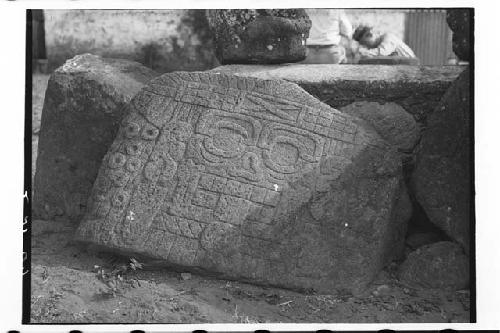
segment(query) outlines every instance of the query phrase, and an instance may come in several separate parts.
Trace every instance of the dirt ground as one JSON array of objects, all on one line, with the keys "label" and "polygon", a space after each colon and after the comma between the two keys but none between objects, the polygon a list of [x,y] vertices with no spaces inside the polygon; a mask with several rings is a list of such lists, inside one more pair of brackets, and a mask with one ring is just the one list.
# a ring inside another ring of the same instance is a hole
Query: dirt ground
[{"label": "dirt ground", "polygon": [[[259,286],[207,277],[171,269],[158,269],[150,265],[83,246],[72,241],[75,226],[63,221],[48,221],[34,220],[32,224],[32,252],[31,323],[280,323],[406,323],[469,322],[469,291],[417,290],[402,285],[395,276],[396,264],[392,264],[382,272],[364,294],[358,296],[333,294],[327,295],[312,293],[306,294],[288,290]],[[38,137],[39,123],[48,76],[37,74],[33,76],[33,160],[35,162]],[[33,161],[33,175],[35,166]]]}]

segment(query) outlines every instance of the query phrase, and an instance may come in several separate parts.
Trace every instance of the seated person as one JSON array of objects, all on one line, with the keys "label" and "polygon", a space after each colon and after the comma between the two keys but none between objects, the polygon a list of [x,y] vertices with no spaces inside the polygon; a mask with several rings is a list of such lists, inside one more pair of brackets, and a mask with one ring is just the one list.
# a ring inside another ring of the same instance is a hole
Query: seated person
[{"label": "seated person", "polygon": [[312,24],[306,44],[307,46],[307,54],[306,59],[301,63],[314,64],[337,64],[345,61],[346,53],[344,46],[342,44],[342,39],[350,39],[352,34],[352,26],[345,14],[343,10],[321,9],[306,9]]},{"label": "seated person", "polygon": [[372,32],[372,27],[362,25],[362,26],[357,27],[353,35],[353,39],[357,41],[360,45],[359,52],[362,57],[399,56],[397,57],[413,58],[417,58],[409,46],[404,43],[400,38],[391,33],[379,34]]}]

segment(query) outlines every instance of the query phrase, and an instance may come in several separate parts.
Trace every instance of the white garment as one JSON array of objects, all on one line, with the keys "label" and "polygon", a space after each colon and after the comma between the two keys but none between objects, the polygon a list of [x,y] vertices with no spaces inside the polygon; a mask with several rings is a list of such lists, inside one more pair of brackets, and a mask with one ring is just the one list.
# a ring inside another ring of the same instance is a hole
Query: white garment
[{"label": "white garment", "polygon": [[359,49],[361,55],[366,57],[383,56],[397,56],[410,58],[414,58],[416,57],[414,53],[411,48],[407,45],[400,39],[391,33],[387,33],[382,36],[382,40],[378,47],[369,49],[362,47]]},{"label": "white garment", "polygon": [[352,26],[345,14],[344,10],[318,9],[306,9],[306,12],[311,20],[312,24],[307,41],[307,45],[339,45],[341,40],[341,35],[351,39],[353,31]]}]

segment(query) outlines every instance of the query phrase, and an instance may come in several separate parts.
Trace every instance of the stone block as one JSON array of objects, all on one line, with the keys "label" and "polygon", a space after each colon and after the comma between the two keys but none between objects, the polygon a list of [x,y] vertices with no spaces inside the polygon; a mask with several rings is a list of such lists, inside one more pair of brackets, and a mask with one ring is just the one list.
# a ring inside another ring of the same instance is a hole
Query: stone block
[{"label": "stone block", "polygon": [[51,219],[58,216],[76,221],[83,215],[91,188],[102,160],[117,133],[119,124],[125,112],[125,105],[156,74],[140,64],[126,60],[108,59],[88,54],[83,54],[69,60],[51,75],[46,92],[40,128],[34,185],[33,216]]},{"label": "stone block", "polygon": [[[164,260],[168,264],[214,272],[228,278],[298,289],[312,288],[324,292],[343,289],[357,292],[363,289],[387,263],[402,253],[407,222],[411,209],[402,177],[401,162],[395,148],[357,118],[342,113],[320,102],[295,84],[278,80],[265,80],[210,73],[178,72],[156,78],[130,102],[130,113],[124,118],[117,136],[104,159],[92,191],[89,208],[77,232],[79,240],[104,246],[123,253],[135,253]],[[347,133],[353,133],[349,139],[337,139]],[[136,144],[133,155],[126,148]],[[199,92],[210,92],[201,99]]]}]

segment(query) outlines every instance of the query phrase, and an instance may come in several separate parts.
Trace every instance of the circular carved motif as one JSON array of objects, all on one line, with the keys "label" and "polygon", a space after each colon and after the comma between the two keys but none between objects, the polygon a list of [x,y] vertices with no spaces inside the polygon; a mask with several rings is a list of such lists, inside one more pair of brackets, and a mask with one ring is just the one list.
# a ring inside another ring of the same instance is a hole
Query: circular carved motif
[{"label": "circular carved motif", "polygon": [[136,137],[139,133],[140,132],[140,128],[139,124],[132,122],[128,122],[125,127],[124,131],[127,138],[131,138]]},{"label": "circular carved motif", "polygon": [[140,151],[140,147],[138,143],[131,142],[133,143],[128,143],[126,146],[126,150],[127,154],[132,155],[138,155]]},{"label": "circular carved motif", "polygon": [[141,133],[141,137],[146,140],[154,140],[159,134],[159,130],[156,128],[150,125],[148,125],[144,127]]},{"label": "circular carved motif", "polygon": [[141,162],[139,159],[135,158],[130,158],[126,165],[126,169],[131,172],[135,172],[136,171],[140,168],[141,164]]},{"label": "circular carved motif", "polygon": [[125,155],[121,153],[113,153],[109,158],[108,165],[109,163],[110,168],[115,169],[122,167],[125,163],[127,159]]}]

